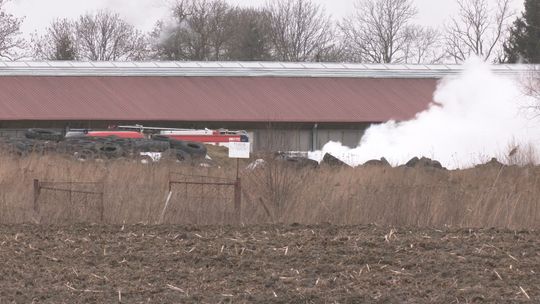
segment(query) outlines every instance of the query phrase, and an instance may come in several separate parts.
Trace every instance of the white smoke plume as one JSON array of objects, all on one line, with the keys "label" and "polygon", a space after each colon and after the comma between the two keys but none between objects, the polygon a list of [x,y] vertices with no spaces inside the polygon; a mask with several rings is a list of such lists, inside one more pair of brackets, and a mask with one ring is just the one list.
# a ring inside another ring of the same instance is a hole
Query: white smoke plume
[{"label": "white smoke plume", "polygon": [[329,153],[354,166],[361,164],[369,160],[384,157],[393,165],[403,164],[413,157],[428,157],[439,161],[448,168],[466,168],[484,162],[492,157],[499,157],[508,154],[510,145],[521,147],[540,147],[540,124],[537,115],[531,107],[538,100],[526,95],[520,77],[499,76],[493,73],[488,65],[477,59],[471,59],[464,66],[464,70],[460,75],[443,79],[434,94],[434,101],[427,110],[416,115],[413,120],[402,122],[391,122],[373,126],[367,130],[358,147],[352,149],[333,141],[324,146],[323,150],[310,155],[312,159],[320,160],[325,153]]}]

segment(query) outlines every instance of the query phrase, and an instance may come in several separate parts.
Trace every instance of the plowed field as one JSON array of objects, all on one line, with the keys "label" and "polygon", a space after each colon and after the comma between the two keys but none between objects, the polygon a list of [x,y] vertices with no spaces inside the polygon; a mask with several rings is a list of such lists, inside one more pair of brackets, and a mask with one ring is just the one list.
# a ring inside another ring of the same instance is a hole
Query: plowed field
[{"label": "plowed field", "polygon": [[372,226],[340,227],[328,225],[318,226],[260,226],[240,228],[224,227],[126,226],[84,226],[54,227],[18,225],[0,227],[0,303],[281,303],[532,303],[540,301],[540,233],[528,231],[474,230],[394,229]]}]

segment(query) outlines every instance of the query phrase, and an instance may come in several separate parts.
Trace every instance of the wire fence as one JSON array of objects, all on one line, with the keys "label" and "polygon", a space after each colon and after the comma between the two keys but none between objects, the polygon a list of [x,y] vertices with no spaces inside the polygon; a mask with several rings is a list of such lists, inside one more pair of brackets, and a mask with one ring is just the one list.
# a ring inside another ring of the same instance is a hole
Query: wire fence
[{"label": "wire fence", "polygon": [[[104,181],[105,185],[99,182],[58,182],[57,178],[76,175],[61,171],[48,173],[49,181],[34,180],[33,205],[31,183],[20,185],[7,179],[0,181],[0,206],[3,211],[0,217],[6,223],[17,216],[41,223],[64,223],[79,222],[102,223],[144,223],[161,224],[226,225],[268,223],[317,223],[326,222],[344,224],[373,223],[399,225],[439,226],[443,224],[460,227],[492,226],[515,227],[537,227],[540,219],[539,181],[536,168],[484,168],[469,171],[419,170],[382,170],[375,168],[339,170],[303,170],[290,166],[267,167],[242,171],[242,182],[235,178],[231,170],[187,170],[183,173],[169,172],[171,168],[125,164],[134,170],[120,174],[92,175],[92,180]],[[29,181],[39,172],[27,170]],[[94,168],[82,163],[83,168]],[[123,169],[124,163],[117,163]]]},{"label": "wire fence", "polygon": [[104,184],[101,182],[56,182],[42,181],[35,179],[33,185],[34,200],[33,204],[34,212],[38,215],[40,223],[55,222],[62,220],[69,222],[104,222]]}]

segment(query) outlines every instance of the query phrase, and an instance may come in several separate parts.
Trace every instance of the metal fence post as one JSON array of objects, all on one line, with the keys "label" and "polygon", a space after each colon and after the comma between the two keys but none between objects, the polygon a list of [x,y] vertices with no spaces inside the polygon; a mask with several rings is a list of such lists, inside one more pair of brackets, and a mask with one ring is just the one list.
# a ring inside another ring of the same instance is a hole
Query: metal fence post
[{"label": "metal fence post", "polygon": [[100,222],[103,223],[104,221],[104,193],[103,191],[100,195],[100,199],[101,203],[99,208],[100,210]]},{"label": "metal fence post", "polygon": [[103,225],[104,221],[105,203],[104,198],[105,200],[105,182],[101,182],[101,190],[100,197],[101,203],[99,207],[100,209],[100,220]]},{"label": "metal fence post", "polygon": [[71,220],[73,218],[74,208],[72,201],[73,201],[72,199],[73,193],[72,189],[72,185],[70,185],[70,188],[68,192],[68,216]]},{"label": "metal fence post", "polygon": [[240,177],[237,177],[234,187],[234,206],[235,214],[237,218],[237,223],[241,225],[241,181]]},{"label": "metal fence post", "polygon": [[39,207],[38,203],[40,192],[40,184],[38,179],[34,179],[33,182],[33,206],[34,210],[36,213],[37,215],[39,212]]}]

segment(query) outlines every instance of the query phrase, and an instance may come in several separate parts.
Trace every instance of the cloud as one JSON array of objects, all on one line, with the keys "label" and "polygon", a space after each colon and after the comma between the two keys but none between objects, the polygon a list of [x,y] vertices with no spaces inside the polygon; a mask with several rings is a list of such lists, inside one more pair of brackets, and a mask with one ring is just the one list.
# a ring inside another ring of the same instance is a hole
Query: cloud
[{"label": "cloud", "polygon": [[87,12],[103,9],[108,9],[117,12],[124,18],[138,28],[144,31],[151,31],[158,20],[165,17],[168,13],[168,1],[144,0],[94,0],[90,1],[82,0],[12,0],[6,4],[6,9],[13,14],[17,16],[24,16],[25,20],[22,27],[22,31],[27,34],[32,33],[36,31],[40,32],[49,25],[51,21],[57,18],[75,18]]}]

